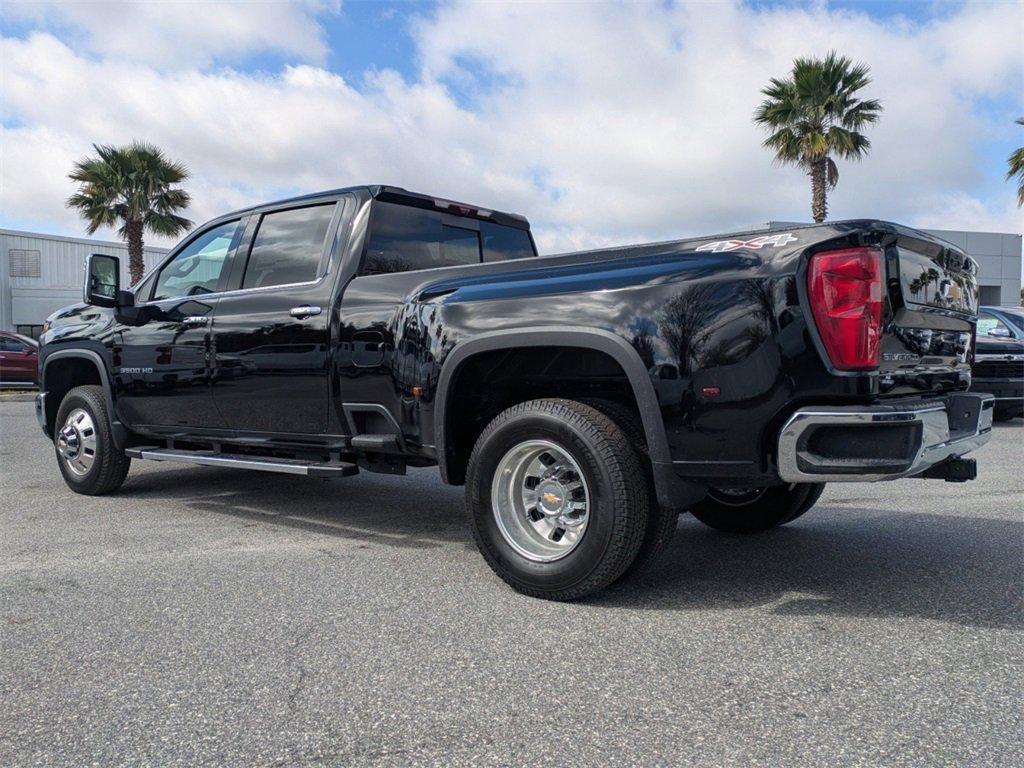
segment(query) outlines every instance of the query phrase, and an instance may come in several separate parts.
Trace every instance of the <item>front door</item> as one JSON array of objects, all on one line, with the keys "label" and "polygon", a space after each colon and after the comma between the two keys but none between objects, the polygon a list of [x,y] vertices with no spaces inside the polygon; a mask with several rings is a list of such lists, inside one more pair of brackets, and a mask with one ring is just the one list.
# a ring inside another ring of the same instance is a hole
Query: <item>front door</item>
[{"label": "front door", "polygon": [[220,297],[213,324],[212,365],[213,400],[227,427],[245,433],[321,435],[327,432],[329,400],[328,343],[333,275],[326,274],[339,205],[332,203],[270,211],[260,214],[247,256],[238,253],[232,273],[238,287]]},{"label": "front door", "polygon": [[113,381],[119,415],[125,423],[141,426],[174,427],[178,426],[216,428],[223,426],[223,421],[214,407],[210,391],[210,329],[218,292],[222,287],[229,255],[240,237],[241,223],[236,220],[215,225],[200,232],[184,245],[161,269],[147,295],[136,297],[140,307],[139,319],[131,324],[119,324],[113,331],[111,347]]},{"label": "front door", "polygon": [[115,333],[112,347],[113,375],[119,413],[124,421],[132,425],[214,427],[221,426],[219,416],[213,408],[209,390],[208,360],[209,344],[209,326],[217,300],[176,299],[152,305],[153,318],[137,326],[123,326]]}]

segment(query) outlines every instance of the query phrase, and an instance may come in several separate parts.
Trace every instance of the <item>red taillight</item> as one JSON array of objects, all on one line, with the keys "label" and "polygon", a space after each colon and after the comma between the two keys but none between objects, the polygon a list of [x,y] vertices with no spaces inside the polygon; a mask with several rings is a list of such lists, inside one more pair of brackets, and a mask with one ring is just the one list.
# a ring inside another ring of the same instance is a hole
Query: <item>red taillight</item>
[{"label": "red taillight", "polygon": [[874,248],[861,247],[818,253],[812,257],[808,271],[808,293],[816,326],[827,353],[834,367],[843,370],[878,368],[882,310],[882,263],[880,251]]}]

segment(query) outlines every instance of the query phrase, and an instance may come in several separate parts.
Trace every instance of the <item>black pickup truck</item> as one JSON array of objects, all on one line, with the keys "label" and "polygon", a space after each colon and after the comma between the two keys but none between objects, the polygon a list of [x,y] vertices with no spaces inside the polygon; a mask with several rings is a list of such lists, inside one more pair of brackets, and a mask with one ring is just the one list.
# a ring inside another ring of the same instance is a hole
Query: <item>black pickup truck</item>
[{"label": "black pickup truck", "polygon": [[438,466],[444,482],[465,485],[469,525],[481,552],[498,575],[523,593],[554,599],[579,598],[647,565],[671,537],[681,510],[722,531],[751,533],[784,524],[808,511],[827,483],[905,478],[974,479],[975,462],[960,457],[989,440],[993,398],[967,391],[977,312],[976,263],[949,243],[892,223],[860,220],[539,257],[525,218],[383,186],[362,186],[306,196],[228,214],[197,229],[130,291],[120,289],[117,259],[94,254],[87,265],[85,302],[53,314],[41,339],[38,417],[67,485],[76,493],[103,494],[121,487],[132,459],[188,462],[331,478],[367,471],[403,474],[407,467]]}]

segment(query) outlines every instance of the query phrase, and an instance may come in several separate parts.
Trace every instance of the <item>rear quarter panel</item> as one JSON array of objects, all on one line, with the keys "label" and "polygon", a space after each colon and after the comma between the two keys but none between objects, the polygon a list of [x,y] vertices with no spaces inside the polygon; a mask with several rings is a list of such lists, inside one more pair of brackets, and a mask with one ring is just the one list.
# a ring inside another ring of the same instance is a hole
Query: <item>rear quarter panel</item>
[{"label": "rear quarter panel", "polygon": [[416,286],[393,319],[394,349],[419,351],[412,367],[400,352],[392,363],[393,381],[423,386],[416,420],[423,444],[433,444],[433,399],[446,359],[461,342],[503,332],[511,340],[516,329],[575,327],[597,329],[623,339],[641,362],[659,406],[671,457],[680,473],[697,477],[745,477],[765,471],[764,449],[771,426],[799,403],[869,398],[874,391],[870,377],[834,377],[825,369],[809,337],[796,280],[802,250],[700,252],[687,242],[646,247],[634,255],[573,255],[563,260],[527,260],[487,274],[467,272]]}]

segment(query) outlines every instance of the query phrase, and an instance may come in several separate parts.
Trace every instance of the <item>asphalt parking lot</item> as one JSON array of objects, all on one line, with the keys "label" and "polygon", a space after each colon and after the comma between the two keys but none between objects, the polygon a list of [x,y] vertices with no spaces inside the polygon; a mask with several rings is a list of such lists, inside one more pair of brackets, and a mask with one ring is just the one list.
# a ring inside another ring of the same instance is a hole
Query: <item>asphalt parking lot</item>
[{"label": "asphalt parking lot", "polygon": [[752,539],[718,534],[685,517],[667,554],[653,573],[578,604],[556,604],[520,597],[493,576],[476,552],[462,520],[461,489],[442,486],[434,470],[415,470],[405,478],[369,474],[330,483],[261,473],[136,462],[121,493],[103,498],[77,497],[65,488],[28,402],[4,400],[0,403],[0,766],[134,765],[344,766],[359,765],[809,765],[1024,765],[1024,428],[1000,425],[979,456],[981,478],[969,485],[922,481],[829,487],[817,508],[791,526]]}]

